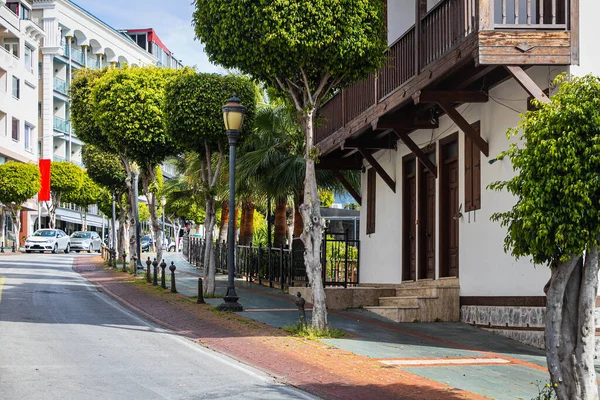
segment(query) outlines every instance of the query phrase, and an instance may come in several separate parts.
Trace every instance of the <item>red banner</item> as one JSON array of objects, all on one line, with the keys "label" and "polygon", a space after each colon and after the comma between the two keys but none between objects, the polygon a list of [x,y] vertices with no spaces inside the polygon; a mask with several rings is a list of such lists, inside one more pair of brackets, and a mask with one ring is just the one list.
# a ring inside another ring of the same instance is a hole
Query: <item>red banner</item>
[{"label": "red banner", "polygon": [[39,159],[39,166],[41,178],[41,186],[40,191],[38,194],[38,201],[50,201],[50,187],[51,159]]}]

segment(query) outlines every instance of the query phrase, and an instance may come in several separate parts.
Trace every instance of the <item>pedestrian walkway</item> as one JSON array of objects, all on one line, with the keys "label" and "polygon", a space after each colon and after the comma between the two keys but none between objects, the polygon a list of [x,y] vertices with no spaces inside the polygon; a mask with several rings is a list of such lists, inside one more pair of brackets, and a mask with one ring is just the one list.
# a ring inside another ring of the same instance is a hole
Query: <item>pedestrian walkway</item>
[{"label": "pedestrian walkway", "polygon": [[[351,337],[340,339],[322,339],[325,344],[359,355],[378,360],[383,368],[400,368],[413,374],[453,387],[494,399],[531,399],[539,395],[539,388],[549,381],[544,352],[504,337],[461,323],[396,323],[364,310],[329,311],[330,326],[344,330]],[[279,290],[253,284],[241,279],[236,279],[236,291],[245,310],[238,315],[278,328],[295,324],[299,317],[294,297]],[[177,285],[179,292],[187,296],[197,296],[197,279],[202,275],[201,271],[183,260],[179,254],[167,253],[165,258],[169,263],[174,262],[177,267]],[[217,294],[222,297],[226,290],[226,274],[217,276]],[[205,300],[212,305],[221,304],[222,298]]]}]

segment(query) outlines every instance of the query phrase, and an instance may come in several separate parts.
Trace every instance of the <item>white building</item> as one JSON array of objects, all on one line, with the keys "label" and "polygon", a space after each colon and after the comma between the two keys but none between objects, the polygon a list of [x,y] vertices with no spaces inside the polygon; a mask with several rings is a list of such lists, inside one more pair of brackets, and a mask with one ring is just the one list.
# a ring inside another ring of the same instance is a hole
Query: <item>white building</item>
[{"label": "white building", "polygon": [[[597,32],[593,19],[600,11],[600,4],[594,0],[572,0],[570,10],[559,0],[540,2],[520,2],[512,0],[387,1],[388,37],[391,53],[388,64],[372,77],[344,90],[321,107],[322,124],[316,128],[322,168],[345,169],[362,169],[362,191],[359,280],[362,286],[397,288],[391,294],[387,292],[364,308],[399,321],[462,320],[538,346],[542,345],[545,298],[543,288],[551,275],[547,266],[534,266],[527,258],[516,261],[502,250],[506,229],[489,219],[493,213],[510,209],[515,200],[506,193],[489,191],[486,186],[495,181],[509,179],[514,173],[508,160],[496,160],[496,156],[510,145],[505,132],[518,124],[519,114],[527,110],[531,98],[552,94],[552,79],[561,72],[600,74],[600,57],[595,49]],[[415,21],[415,3],[420,9],[420,17]]]},{"label": "white building", "polygon": [[[44,31],[31,19],[32,1],[0,1],[0,164],[11,160],[27,163],[37,163],[38,155],[38,134],[39,130],[38,113],[38,92],[40,83],[38,69],[38,50],[44,37]],[[27,213],[23,211],[21,220],[23,227],[19,237],[27,233]],[[23,205],[23,210],[33,210],[37,208],[35,202],[30,201]],[[12,225],[7,217],[4,226],[0,228],[9,233],[12,229]]]}]

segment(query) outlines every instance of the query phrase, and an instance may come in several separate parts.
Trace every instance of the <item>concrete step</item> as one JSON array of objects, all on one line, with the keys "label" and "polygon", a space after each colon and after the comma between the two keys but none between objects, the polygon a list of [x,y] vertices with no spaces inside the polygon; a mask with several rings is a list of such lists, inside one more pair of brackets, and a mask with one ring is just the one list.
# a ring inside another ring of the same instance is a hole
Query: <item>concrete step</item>
[{"label": "concrete step", "polygon": [[398,307],[409,306],[419,306],[419,299],[437,299],[439,296],[398,296],[394,297],[379,297],[379,306],[394,306]]},{"label": "concrete step", "polygon": [[414,296],[419,297],[430,297],[438,295],[438,289],[434,287],[424,287],[416,286],[412,287],[411,286],[407,287],[402,287],[396,288],[396,297],[410,297]]},{"label": "concrete step", "polygon": [[401,307],[393,306],[370,306],[368,307],[364,307],[364,309],[396,322],[412,322],[419,319],[419,306],[405,306]]}]

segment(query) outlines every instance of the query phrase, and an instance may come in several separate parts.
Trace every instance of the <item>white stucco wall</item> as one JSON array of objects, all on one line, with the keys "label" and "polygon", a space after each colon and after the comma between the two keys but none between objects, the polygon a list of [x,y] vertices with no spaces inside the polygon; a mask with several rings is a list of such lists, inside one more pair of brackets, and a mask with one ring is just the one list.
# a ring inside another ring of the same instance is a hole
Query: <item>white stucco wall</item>
[{"label": "white stucco wall", "polygon": [[[528,95],[512,78],[490,91],[490,99],[487,103],[464,105],[458,111],[471,123],[481,121],[481,136],[489,142],[490,158],[481,155],[481,186],[482,190],[481,209],[467,213],[464,209],[465,198],[464,181],[464,135],[447,116],[440,117],[439,129],[415,131],[410,137],[423,148],[433,137],[435,142],[455,132],[459,132],[459,204],[463,204],[463,215],[459,224],[459,271],[461,296],[543,296],[543,287],[550,276],[546,266],[534,266],[529,260],[523,259],[517,261],[503,251],[503,242],[506,232],[499,224],[488,220],[494,212],[507,210],[513,205],[513,199],[506,193],[493,192],[485,188],[493,181],[509,179],[514,174],[508,160],[498,161],[493,164],[487,163],[508,147],[509,142],[505,135],[508,128],[516,125],[519,119],[518,113],[510,108],[524,112]],[[376,232],[366,236],[366,223],[361,224],[361,250],[360,283],[401,283],[402,272],[402,158],[411,152],[399,141],[398,150],[380,151],[375,156],[391,177],[396,181],[397,188],[395,195],[381,179],[377,177]],[[535,67],[526,71],[542,89],[549,87],[549,81],[564,69],[557,67]],[[366,222],[367,199],[365,195],[361,209],[361,220]],[[439,214],[436,218],[437,241],[435,250],[439,252]],[[368,180],[363,174],[362,185],[365,194]],[[436,257],[436,277],[439,276],[439,253]],[[439,209],[439,180],[436,192],[437,211]],[[439,158],[440,149],[438,143],[436,152]]]},{"label": "white stucco wall", "polygon": [[600,53],[598,50],[598,30],[596,17],[600,14],[600,2],[597,0],[579,0],[579,6],[580,12],[579,21],[580,31],[579,29],[580,39],[579,43],[580,57],[580,66],[571,66],[571,72],[576,75],[584,75],[590,73],[596,75],[600,75]]},{"label": "white stucco wall", "polygon": [[415,0],[388,0],[388,45],[391,44],[405,33],[415,22]]}]

